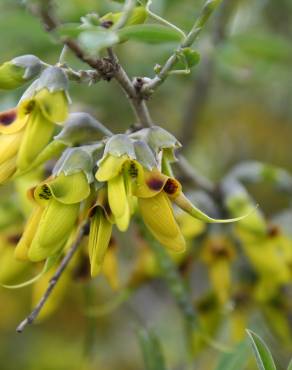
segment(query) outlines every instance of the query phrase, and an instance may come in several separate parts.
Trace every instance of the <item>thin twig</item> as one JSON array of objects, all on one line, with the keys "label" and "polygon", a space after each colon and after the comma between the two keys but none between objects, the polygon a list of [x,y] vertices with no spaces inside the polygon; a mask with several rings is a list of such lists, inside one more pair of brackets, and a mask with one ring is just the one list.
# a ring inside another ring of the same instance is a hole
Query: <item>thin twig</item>
[{"label": "thin twig", "polygon": [[82,239],[86,232],[87,228],[86,222],[79,230],[78,236],[66,255],[65,256],[56,272],[50,280],[47,289],[41,298],[38,303],[29,315],[17,326],[16,330],[18,333],[22,333],[26,326],[31,324],[35,321],[44,305],[52,293],[62,274],[66,268],[79,246]]},{"label": "thin twig", "polygon": [[158,74],[149,82],[142,86],[141,93],[147,96],[152,94],[166,79],[168,77],[169,73],[177,62],[179,57],[180,52],[185,48],[192,46],[192,45],[198,37],[202,29],[215,9],[220,4],[221,0],[207,0],[198,19],[195,22],[191,30],[181,44],[169,58],[163,66]]},{"label": "thin twig", "polygon": [[122,11],[122,14],[118,21],[113,25],[112,30],[117,30],[125,26],[132,13],[133,10],[136,4],[136,0],[126,0]]},{"label": "thin twig", "polygon": [[149,127],[153,125],[148,108],[145,101],[140,97],[134,85],[130,79],[126,72],[121,65],[117,57],[112,48],[108,48],[108,52],[110,59],[115,66],[114,71],[114,77],[118,83],[122,88],[128,98],[133,110],[135,113],[139,123],[143,126]]}]

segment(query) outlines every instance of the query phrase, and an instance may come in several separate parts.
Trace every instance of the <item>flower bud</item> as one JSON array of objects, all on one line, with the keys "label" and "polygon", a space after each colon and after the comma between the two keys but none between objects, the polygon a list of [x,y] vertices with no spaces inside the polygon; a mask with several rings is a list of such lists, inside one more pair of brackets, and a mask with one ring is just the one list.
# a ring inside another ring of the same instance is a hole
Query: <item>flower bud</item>
[{"label": "flower bud", "polygon": [[0,67],[0,89],[8,90],[9,89],[14,89],[19,87],[39,74],[41,70],[41,61],[36,57],[32,55],[25,55],[12,59],[11,61],[3,63]]}]

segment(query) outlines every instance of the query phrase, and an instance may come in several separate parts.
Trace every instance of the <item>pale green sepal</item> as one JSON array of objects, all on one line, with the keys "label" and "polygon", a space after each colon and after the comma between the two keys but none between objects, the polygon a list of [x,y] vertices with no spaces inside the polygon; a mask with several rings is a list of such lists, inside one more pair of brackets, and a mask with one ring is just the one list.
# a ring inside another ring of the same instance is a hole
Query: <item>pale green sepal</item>
[{"label": "pale green sepal", "polygon": [[93,118],[90,114],[81,112],[70,114],[67,120],[64,124],[64,128],[62,130],[54,139],[64,143],[69,146],[74,146],[84,144],[89,144],[97,141],[101,139],[101,136],[108,135],[106,136],[111,136],[111,132],[97,120]]},{"label": "pale green sepal", "polygon": [[151,149],[156,153],[163,149],[167,149],[170,148],[175,149],[181,147],[181,144],[174,136],[164,129],[158,126],[153,126],[150,128],[145,128],[134,133],[130,137],[134,139],[139,139],[147,142]]},{"label": "pale green sepal", "polygon": [[160,150],[163,149],[173,148],[173,149],[181,147],[181,145],[179,141],[174,136],[164,129],[158,126],[154,126],[148,129],[148,131],[147,140],[149,145],[155,152]]},{"label": "pale green sepal", "polygon": [[124,155],[126,155],[131,159],[136,159],[136,156],[133,143],[132,141],[127,135],[123,134],[118,134],[109,138],[109,139],[106,144],[103,157],[100,162],[99,165],[109,154],[116,157],[120,157]]},{"label": "pale green sepal", "polygon": [[149,170],[151,170],[158,167],[158,165],[153,153],[149,147],[145,142],[141,140],[138,140],[134,142],[134,147],[137,161],[144,167]]},{"label": "pale green sepal", "polygon": [[34,277],[24,282],[18,284],[12,285],[0,284],[1,287],[9,289],[17,289],[25,287],[30,285],[36,282],[37,281],[54,266],[59,259],[60,255],[61,254],[58,254],[48,257],[41,272]]},{"label": "pale green sepal", "polygon": [[92,171],[95,164],[94,157],[96,153],[100,150],[101,146],[99,145],[86,146],[75,148],[67,148],[63,153],[61,157],[55,166],[53,170],[53,175],[58,176],[62,171],[66,175],[73,174],[82,171],[86,176],[89,183],[91,183],[94,181],[94,177]]},{"label": "pale green sepal", "polygon": [[42,66],[40,59],[33,55],[24,55],[14,58],[11,62],[11,63],[18,67],[23,68],[24,72],[23,75],[23,79],[26,81],[31,79],[38,75],[40,73]]},{"label": "pale green sepal", "polygon": [[59,91],[64,91],[68,90],[68,79],[65,73],[61,68],[53,66],[52,66],[45,69],[37,81],[36,91],[40,91],[41,89],[46,88],[51,93]]}]

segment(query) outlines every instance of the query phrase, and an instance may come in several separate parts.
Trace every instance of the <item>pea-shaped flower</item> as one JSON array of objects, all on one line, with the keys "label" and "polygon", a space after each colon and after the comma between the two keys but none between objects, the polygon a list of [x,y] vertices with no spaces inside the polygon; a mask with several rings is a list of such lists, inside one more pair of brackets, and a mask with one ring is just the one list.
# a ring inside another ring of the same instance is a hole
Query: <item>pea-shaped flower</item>
[{"label": "pea-shaped flower", "polygon": [[[40,78],[35,85],[22,99],[17,108],[0,114],[0,184],[7,180],[18,170],[21,172],[27,170],[50,141],[54,133],[55,125],[64,121],[68,114],[68,101],[66,93],[66,85],[67,79],[61,69],[55,67],[51,67],[44,71]],[[56,77],[58,84],[51,83]]]},{"label": "pea-shaped flower", "polygon": [[66,176],[63,172],[54,178],[50,178],[46,181],[36,187],[33,191],[33,198],[36,204],[35,208],[26,226],[23,234],[15,250],[15,257],[21,259],[29,259],[32,261],[41,261],[53,255],[61,250],[65,245],[75,227],[77,221],[80,208],[80,203],[88,197],[90,193],[90,187],[85,174],[81,171]]}]

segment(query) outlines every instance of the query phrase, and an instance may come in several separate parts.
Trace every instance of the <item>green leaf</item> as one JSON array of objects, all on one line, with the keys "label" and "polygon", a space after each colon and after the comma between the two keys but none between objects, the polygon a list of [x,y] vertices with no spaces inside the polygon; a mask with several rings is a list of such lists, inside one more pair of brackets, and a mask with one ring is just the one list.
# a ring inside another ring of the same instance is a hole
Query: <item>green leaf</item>
[{"label": "green leaf", "polygon": [[145,365],[145,370],[166,370],[166,367],[160,344],[156,336],[152,331],[148,331],[143,328],[138,328],[137,332],[139,339],[140,346],[142,351]]},{"label": "green leaf", "polygon": [[247,364],[247,343],[248,342],[244,341],[238,344],[234,349],[234,351],[225,353],[222,354],[219,359],[219,362],[215,370],[241,370],[245,368]]},{"label": "green leaf", "polygon": [[291,361],[289,363],[287,370],[292,370],[292,358]]},{"label": "green leaf", "polygon": [[179,32],[174,29],[164,26],[156,24],[140,24],[142,25],[137,25],[125,27],[119,30],[118,34],[121,41],[133,40],[142,42],[151,43],[157,43],[178,42],[182,40],[182,36]]},{"label": "green leaf", "polygon": [[195,65],[199,63],[200,59],[200,55],[197,51],[190,48],[186,48],[182,50],[181,55],[186,66],[190,68],[195,66]]},{"label": "green leaf", "polygon": [[251,341],[252,346],[256,359],[258,367],[261,370],[276,370],[276,367],[272,356],[268,348],[264,342],[258,335],[253,332],[249,330],[247,330],[247,334],[248,334]]},{"label": "green leaf", "polygon": [[94,29],[82,32],[79,36],[78,39],[81,45],[91,54],[98,54],[100,50],[110,47],[119,42],[119,38],[116,32],[102,28],[97,27]]}]

